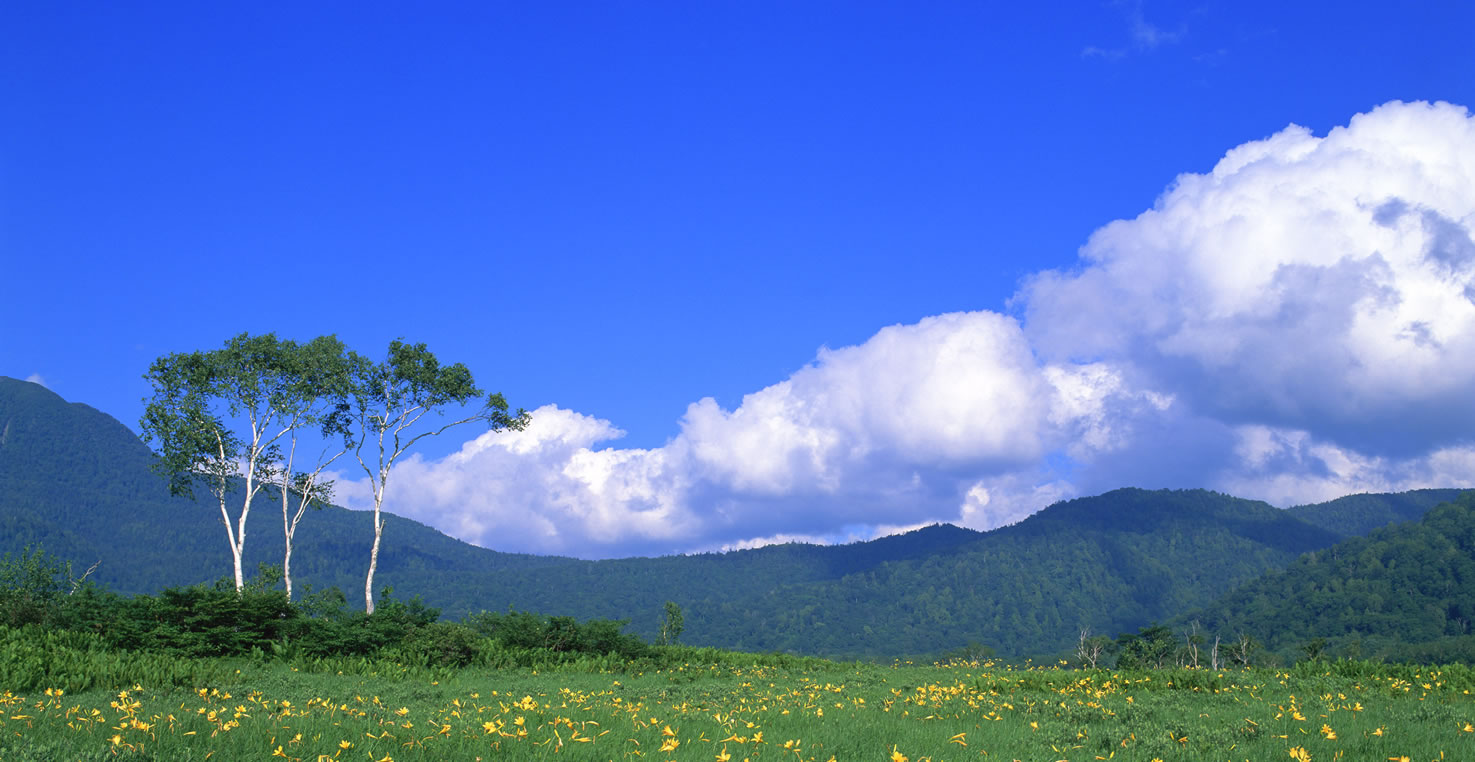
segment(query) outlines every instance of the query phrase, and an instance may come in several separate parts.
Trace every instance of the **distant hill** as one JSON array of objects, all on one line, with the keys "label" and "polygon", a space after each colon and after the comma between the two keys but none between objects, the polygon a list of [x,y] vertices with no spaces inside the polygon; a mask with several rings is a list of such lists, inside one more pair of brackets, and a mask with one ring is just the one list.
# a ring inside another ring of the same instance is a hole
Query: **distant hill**
[{"label": "distant hill", "polygon": [[1346,496],[1324,503],[1291,507],[1288,511],[1293,517],[1335,533],[1345,538],[1365,535],[1375,529],[1391,524],[1420,519],[1435,505],[1455,500],[1462,492],[1457,489],[1423,489],[1394,494],[1359,494]]},{"label": "distant hill", "polygon": [[[1129,489],[1052,505],[1014,526],[981,533],[944,524],[844,546],[780,545],[736,552],[595,561],[496,552],[469,545],[421,524],[391,515],[375,583],[402,596],[417,594],[450,615],[512,607],[549,614],[630,619],[632,631],[654,637],[665,600],[677,601],[686,610],[686,642],[701,645],[875,658],[933,654],[977,641],[1010,656],[1054,653],[1071,645],[1082,626],[1111,635],[1201,607],[1267,572],[1282,569],[1302,553],[1333,546],[1348,528],[1418,512],[1437,501],[1435,491],[1392,496],[1363,496],[1289,511],[1204,490],[1152,491]],[[217,505],[171,497],[149,466],[153,455],[125,425],[86,405],[69,403],[39,385],[0,376],[0,553],[36,544],[83,567],[102,559],[96,578],[119,592],[135,593],[214,580],[229,573],[229,558]],[[293,557],[296,584],[342,588],[352,605],[359,601],[371,532],[368,515],[331,506],[304,518]],[[262,500],[251,511],[246,565],[281,562],[280,506]]]},{"label": "distant hill", "polygon": [[992,531],[945,554],[886,563],[833,580],[702,600],[698,609],[712,639],[734,647],[792,650],[810,649],[845,655],[919,654],[937,650],[939,644],[981,643],[1011,656],[1053,654],[1072,645],[1082,626],[1111,635],[1196,607],[1269,570],[1282,567],[1303,552],[1333,544],[1337,536],[1301,522],[1268,505],[1200,490],[1154,491],[1127,489],[1053,505],[1016,525]]},{"label": "distant hill", "polygon": [[1196,619],[1211,631],[1229,634],[1245,632],[1282,657],[1294,657],[1316,637],[1327,640],[1328,655],[1426,660],[1475,660],[1475,505],[1475,492],[1468,492],[1430,510],[1418,520],[1375,529],[1369,536],[1354,538],[1300,557],[1286,568],[1247,583],[1199,611],[1180,616],[1179,623]]},{"label": "distant hill", "polygon": [[[85,566],[102,559],[95,578],[123,593],[155,592],[164,587],[209,582],[230,573],[230,558],[218,507],[207,498],[199,501],[170,497],[163,481],[148,468],[154,456],[135,434],[117,420],[86,405],[67,402],[40,385],[0,376],[0,552],[18,551],[29,544],[41,544],[51,553]],[[376,584],[409,589],[430,585],[429,571],[493,574],[512,568],[534,569],[576,562],[572,559],[499,553],[469,545],[416,522],[390,516]],[[341,585],[352,601],[361,600],[362,574],[366,568],[372,528],[369,515],[331,506],[305,516],[294,551],[294,579],[321,587]],[[283,551],[280,504],[258,498],[248,519],[247,566],[254,571],[258,563],[280,563]]]}]

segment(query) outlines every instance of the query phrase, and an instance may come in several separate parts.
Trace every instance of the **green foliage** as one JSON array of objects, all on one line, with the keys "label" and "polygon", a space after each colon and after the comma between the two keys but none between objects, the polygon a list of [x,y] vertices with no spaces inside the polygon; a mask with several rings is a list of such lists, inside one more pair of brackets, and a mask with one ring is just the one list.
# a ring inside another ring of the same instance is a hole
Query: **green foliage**
[{"label": "green foliage", "polygon": [[[161,681],[181,681],[194,672],[159,671],[159,665],[191,660],[235,658],[268,659],[315,666],[344,659],[359,659],[345,668],[361,670],[383,663],[420,668],[498,667],[597,664],[610,670],[655,655],[642,640],[623,632],[625,621],[595,620],[583,622],[564,616],[545,617],[526,612],[482,613],[462,622],[439,621],[440,612],[417,597],[404,601],[392,598],[387,588],[373,614],[343,610],[344,596],[336,589],[308,595],[300,606],[292,606],[278,587],[280,569],[265,565],[238,593],[228,577],[209,585],[165,589],[159,595],[126,597],[74,582],[65,566],[37,548],[16,559],[0,558],[0,627],[13,632],[10,650],[1,652],[11,671],[0,673],[1,685],[43,685],[80,688],[111,684],[138,669]],[[60,681],[65,669],[93,669],[92,676]]]},{"label": "green foliage", "polygon": [[[176,353],[157,358],[145,376],[155,391],[141,419],[143,439],[158,444],[158,456],[151,467],[166,478],[171,495],[189,497],[196,485],[203,484],[215,500],[225,522],[237,589],[244,584],[242,558],[246,534],[245,522],[257,493],[268,483],[274,484],[283,507],[284,541],[288,550],[298,522],[306,508],[327,498],[331,485],[317,481],[322,470],[339,456],[321,456],[309,471],[299,471],[296,459],[299,429],[317,429],[325,438],[342,437],[341,456],[352,444],[348,399],[351,393],[349,356],[344,345],[333,336],[320,337],[304,345],[278,339],[273,333],[255,337],[244,333],[229,339],[221,349],[205,352]],[[227,504],[239,481],[244,479],[237,525],[232,527]],[[290,495],[295,491],[300,497],[296,519],[289,519]],[[232,427],[232,421],[244,419],[240,433]],[[285,581],[289,598],[292,590],[290,575]],[[290,562],[290,552],[284,554],[284,571]]]},{"label": "green foliage", "polygon": [[395,660],[422,666],[463,667],[475,661],[482,651],[481,640],[472,629],[462,624],[446,622],[433,622],[411,630],[407,635],[399,648],[387,654]]},{"label": "green foliage", "polygon": [[185,659],[164,651],[142,652],[119,650],[97,633],[47,629],[34,624],[19,628],[0,626],[0,685],[10,690],[27,691],[56,687],[72,693],[94,689],[114,689],[142,682],[155,686],[191,686],[220,681],[235,671],[229,663],[217,660]]},{"label": "green foliage", "polygon": [[1247,583],[1218,601],[1177,621],[1198,618],[1213,632],[1248,633],[1286,661],[1317,661],[1333,658],[1448,661],[1467,653],[1472,636],[1470,623],[1475,620],[1475,559],[1475,493],[1465,493],[1454,501],[1434,507],[1420,520],[1377,529],[1366,538],[1356,538],[1302,556],[1284,570]]},{"label": "green foliage", "polygon": [[1173,631],[1165,626],[1154,624],[1143,628],[1138,633],[1121,635],[1117,640],[1118,655],[1116,664],[1117,668],[1130,670],[1159,669],[1172,665],[1177,644]]},{"label": "green foliage", "polygon": [[995,658],[996,654],[993,648],[975,641],[971,641],[964,646],[944,652],[939,656],[938,661],[944,663],[958,662],[963,663],[984,662]]},{"label": "green foliage", "polygon": [[1457,489],[1423,489],[1394,494],[1365,494],[1351,495],[1323,503],[1289,508],[1287,513],[1305,522],[1335,533],[1344,538],[1362,536],[1387,525],[1420,519],[1434,506],[1457,499],[1462,491]]},{"label": "green foliage", "polygon": [[75,590],[78,583],[72,576],[70,565],[49,555],[41,548],[28,546],[17,556],[7,553],[0,560],[0,625],[18,627],[30,624],[47,625],[55,621],[63,598]]},{"label": "green foliage", "polygon": [[1321,637],[1314,637],[1301,646],[1301,651],[1304,655],[1304,661],[1320,663],[1324,658],[1327,643],[1325,638]]},{"label": "green foliage", "polygon": [[239,475],[242,441],[226,422],[222,414],[213,409],[217,396],[226,393],[224,386],[216,380],[213,357],[210,353],[195,352],[184,354],[173,354],[158,358],[145,376],[155,391],[140,421],[142,436],[145,442],[158,445],[157,458],[151,465],[154,471],[166,479],[171,495],[190,497],[197,484],[203,484],[219,500],[224,500],[231,479]]},{"label": "green foliage", "polygon": [[[438,415],[447,407],[464,405],[484,393],[476,385],[469,370],[462,364],[443,366],[424,344],[408,344],[396,339],[390,343],[386,359],[377,363],[357,353],[350,353],[347,388],[353,401],[349,413],[360,431],[354,454],[373,486],[373,534],[365,585],[365,610],[372,614],[375,608],[373,592],[379,561],[382,535],[386,525],[380,511],[393,465],[421,439],[436,436],[456,426],[474,421],[484,421],[492,431],[524,429],[531,419],[524,409],[512,411],[500,392],[487,396],[480,410],[469,416],[434,427],[418,427],[425,415]],[[375,444],[366,456],[363,446],[371,441]]]},{"label": "green foliage", "polygon": [[[354,392],[359,415],[367,431],[390,430],[399,422],[398,412],[405,410],[434,410],[442,407],[464,405],[485,393],[476,385],[469,369],[463,364],[442,365],[424,343],[411,343],[395,340],[390,342],[386,359],[378,364],[359,355],[353,355]],[[525,410],[511,411],[501,394],[491,394],[486,398],[481,415],[493,429],[522,428],[528,422]]]},{"label": "green foliage", "polygon": [[[1335,535],[1301,523],[1272,506],[1200,490],[1150,491],[1127,489],[1050,506],[1019,524],[990,532],[943,552],[878,564],[865,571],[828,579],[794,581],[735,595],[738,584],[711,591],[678,590],[690,602],[692,636],[736,648],[801,650],[834,655],[885,658],[899,654],[935,654],[972,640],[983,640],[1011,659],[1032,655],[1051,657],[1074,650],[1081,623],[1101,633],[1130,631],[1210,601],[1241,583],[1289,563],[1301,552],[1335,543]],[[681,572],[663,576],[691,586],[695,576],[690,564]],[[572,570],[555,570],[550,576],[568,575]]]},{"label": "green foliage", "polygon": [[506,613],[480,612],[467,618],[466,626],[503,649],[565,653],[611,654],[626,660],[644,658],[651,653],[649,646],[637,637],[623,632],[627,620],[594,619],[581,623],[571,617],[561,616],[544,617],[530,612],[510,611]]},{"label": "green foliage", "polygon": [[673,601],[667,601],[664,605],[664,613],[660,628],[658,642],[663,645],[671,645],[677,643],[684,629],[684,615],[680,606]]}]

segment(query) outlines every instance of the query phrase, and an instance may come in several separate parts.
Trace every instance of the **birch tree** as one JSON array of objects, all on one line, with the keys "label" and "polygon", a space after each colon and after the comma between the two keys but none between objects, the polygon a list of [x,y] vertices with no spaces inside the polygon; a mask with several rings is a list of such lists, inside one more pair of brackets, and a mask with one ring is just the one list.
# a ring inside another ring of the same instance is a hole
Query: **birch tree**
[{"label": "birch tree", "polygon": [[[167,477],[172,495],[193,496],[193,487],[202,483],[217,501],[232,556],[235,586],[238,592],[244,587],[243,560],[247,522],[252,503],[273,474],[281,439],[294,425],[282,419],[279,403],[294,381],[287,358],[295,349],[295,344],[278,340],[273,333],[254,337],[244,333],[228,340],[222,349],[205,352],[175,353],[156,359],[145,376],[155,389],[140,423],[145,441],[158,447],[154,469]],[[234,492],[243,500],[234,520],[227,503]],[[242,432],[236,433],[231,422],[238,421]]]},{"label": "birch tree", "polygon": [[392,467],[406,452],[423,439],[439,435],[458,425],[482,421],[493,431],[524,429],[531,419],[524,409],[513,411],[500,393],[489,394],[474,412],[446,422],[442,414],[481,398],[484,392],[476,386],[471,373],[462,363],[443,366],[423,343],[409,344],[396,340],[390,343],[386,359],[378,363],[354,355],[354,412],[359,430],[354,455],[371,482],[373,498],[373,537],[365,585],[365,610],[372,615],[375,607],[373,587],[385,521],[381,510]]},{"label": "birch tree", "polygon": [[[287,601],[292,601],[293,587],[291,572],[294,538],[299,524],[308,509],[325,506],[333,495],[333,481],[323,479],[323,472],[354,446],[350,399],[351,394],[350,357],[343,343],[333,336],[322,336],[283,355],[287,380],[274,403],[285,427],[289,427],[287,444],[281,463],[271,471],[281,501],[284,537],[283,579]],[[311,447],[301,435],[308,429],[315,429],[323,440],[317,456],[298,469],[298,449]]]}]

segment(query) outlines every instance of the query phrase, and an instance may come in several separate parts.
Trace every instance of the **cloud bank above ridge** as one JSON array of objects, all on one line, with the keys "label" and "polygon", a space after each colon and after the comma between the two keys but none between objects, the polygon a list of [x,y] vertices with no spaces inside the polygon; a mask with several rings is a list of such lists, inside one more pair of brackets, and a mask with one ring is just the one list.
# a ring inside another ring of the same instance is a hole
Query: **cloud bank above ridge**
[{"label": "cloud bank above ridge", "polygon": [[[1461,106],[1395,102],[1380,107],[1319,138],[1297,125],[1232,149],[1206,174],[1183,174],[1140,216],[1107,224],[1089,238],[1074,269],[1039,273],[1025,280],[1012,304],[1023,318],[987,311],[944,314],[882,329],[861,345],[820,350],[812,363],[727,410],[709,397],[690,404],[672,439],[658,449],[620,449],[614,423],[554,406],[539,408],[526,432],[482,434],[442,460],[406,460],[392,479],[386,508],[480,545],[502,550],[600,557],[716,549],[786,539],[861,539],[880,531],[944,520],[984,529],[1015,521],[1057,499],[1122,486],[1205,486],[1285,505],[1365,490],[1464,485],[1475,461],[1469,433],[1475,421],[1475,129],[1475,119]],[[362,489],[341,482],[348,506],[364,507]]]}]

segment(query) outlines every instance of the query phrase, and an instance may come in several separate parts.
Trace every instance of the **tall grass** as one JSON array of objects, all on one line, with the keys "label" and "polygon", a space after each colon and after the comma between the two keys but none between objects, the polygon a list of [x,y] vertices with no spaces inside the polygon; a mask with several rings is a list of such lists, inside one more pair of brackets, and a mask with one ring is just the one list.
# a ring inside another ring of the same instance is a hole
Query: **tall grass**
[{"label": "tall grass", "polygon": [[[1344,662],[1286,670],[1099,670],[1017,669],[986,662],[928,666],[856,664],[681,649],[687,661],[628,663],[553,661],[550,667],[422,666],[358,657],[272,656],[237,659],[182,659],[171,671],[144,659],[59,691],[56,686],[0,691],[0,759],[143,759],[434,760],[456,759],[787,760],[1069,760],[1317,760],[1475,760],[1475,711],[1468,667],[1419,668]],[[35,638],[30,643],[89,654],[86,640]],[[36,667],[31,652],[28,680],[64,673]],[[104,662],[77,661],[70,668],[90,669]]]}]

